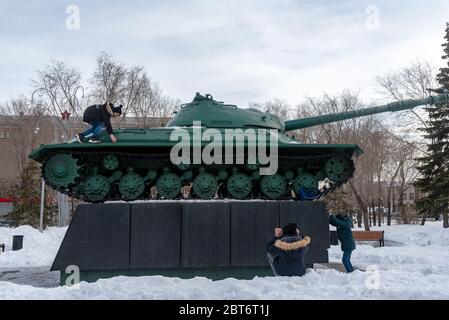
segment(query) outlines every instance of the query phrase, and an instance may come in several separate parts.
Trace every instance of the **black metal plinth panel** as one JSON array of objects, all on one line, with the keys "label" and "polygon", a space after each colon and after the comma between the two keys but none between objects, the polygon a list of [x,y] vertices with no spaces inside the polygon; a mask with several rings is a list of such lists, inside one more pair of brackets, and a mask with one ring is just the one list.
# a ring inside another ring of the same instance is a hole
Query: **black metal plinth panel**
[{"label": "black metal plinth panel", "polygon": [[296,222],[299,226],[301,234],[311,236],[312,242],[306,256],[306,264],[328,262],[329,232],[327,210],[322,202],[271,201],[192,201],[164,202],[90,204],[80,205],[76,211],[51,269],[63,271],[68,265],[75,265],[81,270],[137,270],[187,268],[256,267],[267,266],[265,246],[272,237],[275,227],[280,227],[290,222]]},{"label": "black metal plinth panel", "polygon": [[299,227],[300,233],[305,236],[305,213],[304,206],[302,202],[292,201],[278,203],[280,204],[280,228],[289,223],[296,223]]},{"label": "black metal plinth panel", "polygon": [[182,234],[181,257],[181,267],[224,267],[230,265],[230,202],[225,202],[212,201],[208,202],[182,202]]},{"label": "black metal plinth panel", "polygon": [[328,262],[328,254],[327,249],[329,246],[329,229],[327,212],[324,203],[320,202],[280,202],[280,222],[281,226],[291,222],[294,222],[298,224],[301,235],[311,237],[311,243],[305,257],[306,264],[321,263]]},{"label": "black metal plinth panel", "polygon": [[115,204],[98,204],[80,205],[77,209],[56,257],[51,270],[63,270],[70,265],[75,265],[81,270],[111,270],[124,268],[128,268],[129,264],[129,245],[130,223],[130,204],[120,203]]},{"label": "black metal plinth panel", "polygon": [[268,264],[266,254],[266,250],[265,245],[274,234],[274,228],[279,225],[279,202],[250,202],[231,202],[231,266],[263,266]]},{"label": "black metal plinth panel", "polygon": [[149,268],[176,268],[180,267],[181,229],[181,207],[180,203],[173,202],[171,203],[148,203],[132,204],[131,210],[130,259],[130,269]]},{"label": "black metal plinth panel", "polygon": [[305,218],[307,222],[306,226],[307,226],[309,234],[313,235],[312,241],[310,245],[310,253],[306,261],[312,263],[328,263],[328,254],[327,249],[330,247],[328,215],[328,212],[323,202],[306,202],[305,205]]}]

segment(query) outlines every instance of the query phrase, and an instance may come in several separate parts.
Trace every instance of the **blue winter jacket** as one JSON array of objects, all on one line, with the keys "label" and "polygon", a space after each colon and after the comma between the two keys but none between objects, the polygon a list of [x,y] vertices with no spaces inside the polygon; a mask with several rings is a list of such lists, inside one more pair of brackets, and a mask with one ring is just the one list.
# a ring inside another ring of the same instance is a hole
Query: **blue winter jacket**
[{"label": "blue winter jacket", "polygon": [[350,251],[355,250],[356,247],[352,232],[352,220],[347,216],[343,216],[339,215],[335,216],[330,214],[329,219],[329,223],[337,228],[337,232],[338,238],[341,243],[341,251]]},{"label": "blue winter jacket", "polygon": [[307,252],[310,241],[310,238],[306,236],[303,239],[297,236],[285,236],[281,238],[273,237],[266,247],[267,252],[274,256],[273,265],[278,275],[283,276],[301,276],[305,274],[306,270],[304,259],[305,253]]}]

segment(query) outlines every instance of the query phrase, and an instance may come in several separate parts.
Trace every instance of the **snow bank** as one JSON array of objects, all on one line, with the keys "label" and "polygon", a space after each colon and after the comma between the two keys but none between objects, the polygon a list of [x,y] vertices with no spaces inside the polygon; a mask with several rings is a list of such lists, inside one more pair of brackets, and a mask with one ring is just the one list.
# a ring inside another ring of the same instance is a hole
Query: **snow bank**
[{"label": "snow bank", "polygon": [[[358,271],[348,274],[332,269],[321,269],[309,270],[304,277],[257,277],[251,280],[228,279],[215,281],[200,277],[186,280],[159,276],[135,277],[118,277],[100,280],[94,283],[82,282],[78,288],[59,287],[53,288],[40,288],[0,281],[0,299],[190,299],[352,299],[449,299],[449,230],[443,229],[441,222],[432,222],[424,226],[414,225],[402,225],[384,226],[386,241],[393,241],[391,246],[379,247],[360,243],[354,252],[352,260],[355,267],[368,272]],[[10,250],[14,234],[24,234],[24,249],[20,251],[8,251],[0,255],[0,267],[16,268],[31,266],[50,266],[67,228],[50,228],[42,233],[30,227],[25,226],[14,229],[0,228],[0,242],[4,242]],[[340,262],[342,254],[339,246],[332,246],[329,250],[329,262]]]},{"label": "snow bank", "polygon": [[[444,229],[442,226],[442,221],[428,221],[425,226],[417,225],[396,225],[388,226],[384,225],[380,227],[371,227],[371,230],[385,230],[385,240],[395,241],[404,244],[410,245],[425,246],[434,245],[449,246],[449,229]],[[364,230],[364,228],[356,230]]]},{"label": "snow bank", "polygon": [[[371,265],[375,265],[382,270],[397,270],[409,272],[418,272],[422,274],[439,273],[443,273],[449,266],[449,229],[443,229],[441,220],[436,222],[427,222],[425,226],[417,225],[397,225],[377,227],[372,227],[371,230],[385,230],[385,241],[393,241],[393,245],[380,248],[376,245],[376,247],[366,244],[370,242],[359,242],[356,249],[352,255],[352,263],[363,269]],[[339,246],[332,246],[329,251],[329,260],[333,262],[340,262],[342,253]]]},{"label": "snow bank", "polygon": [[[368,245],[358,245],[356,250],[353,252],[351,261],[357,268],[365,269],[370,266],[375,266],[381,270],[395,270],[404,272],[419,273],[422,275],[444,273],[449,266],[449,250],[447,246],[442,246],[438,245],[425,247],[417,246],[385,247],[381,248]],[[339,246],[332,246],[329,251],[329,258],[330,262],[341,262],[342,253]]]},{"label": "snow bank", "polygon": [[[435,274],[424,275],[418,272],[408,273],[397,271],[380,271],[379,274],[356,271],[350,275],[334,270],[320,270],[310,271],[303,277],[275,277],[256,278],[252,280],[243,280],[229,279],[214,281],[200,277],[186,280],[156,276],[134,278],[130,277],[118,277],[100,280],[94,283],[81,282],[78,288],[59,287],[46,289],[14,284],[7,282],[0,282],[0,299],[193,299],[327,299],[449,299],[449,275]],[[379,279],[378,287],[372,285],[372,279]]]},{"label": "snow bank", "polygon": [[[12,228],[0,227],[0,243],[4,243],[6,248],[4,253],[0,253],[0,268],[11,267],[25,267],[50,266],[54,259],[67,229],[67,228],[50,227],[42,232],[42,233],[30,226],[21,226],[16,228]],[[16,251],[11,251],[13,235],[23,235],[23,249]]]}]

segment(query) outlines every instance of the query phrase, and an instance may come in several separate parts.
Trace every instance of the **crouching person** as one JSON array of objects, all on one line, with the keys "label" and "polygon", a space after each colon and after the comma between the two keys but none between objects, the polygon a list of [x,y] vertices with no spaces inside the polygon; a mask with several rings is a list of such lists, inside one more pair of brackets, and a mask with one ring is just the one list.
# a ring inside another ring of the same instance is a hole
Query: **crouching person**
[{"label": "crouching person", "polygon": [[281,229],[276,227],[275,231],[275,235],[271,241],[266,246],[268,260],[275,276],[302,276],[305,274],[306,270],[304,258],[311,240],[308,236],[302,238],[299,233],[298,227],[296,223],[289,223]]},{"label": "crouching person", "polygon": [[113,133],[113,129],[112,127],[110,118],[119,117],[122,113],[122,105],[116,107],[111,103],[107,102],[101,105],[93,105],[88,107],[84,112],[83,117],[83,121],[91,125],[91,127],[83,132],[75,135],[76,140],[80,143],[82,143],[85,137],[92,134],[92,137],[88,140],[90,144],[91,143],[102,143],[101,139],[99,138],[103,130],[105,127],[109,135],[112,143],[116,143],[117,139]]}]

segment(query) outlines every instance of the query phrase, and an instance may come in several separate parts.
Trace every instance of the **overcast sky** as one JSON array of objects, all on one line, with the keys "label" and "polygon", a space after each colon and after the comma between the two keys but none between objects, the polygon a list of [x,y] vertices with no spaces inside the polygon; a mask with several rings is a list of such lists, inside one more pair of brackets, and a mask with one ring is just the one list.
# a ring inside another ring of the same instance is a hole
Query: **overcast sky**
[{"label": "overcast sky", "polygon": [[[440,66],[445,23],[449,21],[449,0],[406,0],[370,1],[358,0],[338,1],[260,0],[122,1],[0,0],[0,101],[4,101],[19,94],[30,92],[30,79],[51,60],[61,60],[78,67],[82,71],[84,79],[88,81],[93,71],[96,57],[103,49],[128,65],[144,65],[153,80],[157,81],[166,94],[186,102],[191,100],[195,92],[211,93],[216,99],[245,106],[251,101],[265,101],[271,98],[282,98],[293,104],[300,102],[302,97],[318,95],[325,91],[335,93],[347,88],[360,91],[362,96],[368,100],[375,100],[373,77],[383,71],[402,66],[416,59],[429,60]],[[65,12],[69,4],[79,7],[79,30],[73,11]]]}]

